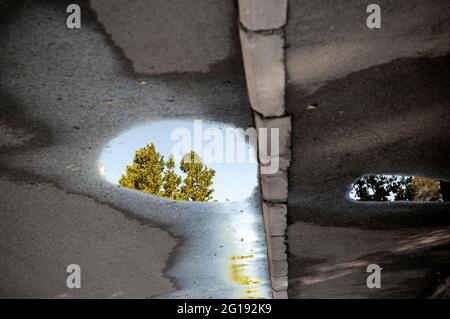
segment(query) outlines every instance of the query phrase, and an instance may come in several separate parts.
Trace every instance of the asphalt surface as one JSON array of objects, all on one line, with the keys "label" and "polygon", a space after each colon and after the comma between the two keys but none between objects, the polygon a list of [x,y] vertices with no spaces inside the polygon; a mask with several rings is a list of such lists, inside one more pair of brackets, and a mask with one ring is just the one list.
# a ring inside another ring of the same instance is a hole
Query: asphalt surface
[{"label": "asphalt surface", "polygon": [[[65,27],[67,1],[0,1],[0,108],[0,297],[190,298],[195,297],[245,297],[245,287],[237,283],[242,276],[261,276],[257,294],[267,296],[268,289],[263,230],[257,193],[248,201],[235,203],[185,204],[170,202],[111,185],[99,177],[98,158],[108,142],[122,132],[141,123],[170,118],[195,118],[220,121],[244,128],[252,125],[236,33],[236,8],[230,2],[208,1],[193,5],[201,19],[176,18],[164,3],[156,6],[140,0],[129,6],[125,1],[114,1],[114,11],[103,1],[93,1],[94,12],[85,1],[80,1],[83,17],[81,30],[70,30]],[[373,204],[351,202],[347,197],[352,181],[367,173],[416,175],[449,180],[450,105],[449,7],[446,1],[382,1],[382,30],[367,30],[364,1],[323,1],[309,2],[290,0],[286,31],[288,84],[287,109],[293,117],[293,162],[290,170],[288,243],[289,251],[289,298],[394,298],[429,297],[449,275],[450,204],[387,203]],[[65,269],[69,263],[79,263],[82,269],[82,290],[67,290]],[[382,266],[382,289],[366,288],[366,267],[370,262]],[[256,257],[248,274],[235,274],[233,257],[253,253]],[[240,242],[247,234],[242,227],[253,230],[256,240]],[[189,12],[187,2],[180,2],[177,12]],[[163,35],[171,41],[158,46]]]},{"label": "asphalt surface", "polygon": [[[382,11],[382,29],[370,31],[365,25],[367,2],[327,1],[306,3],[293,0],[290,4],[290,18],[286,30],[289,83],[287,94],[287,108],[293,119],[293,159],[290,171],[288,244],[289,248],[289,298],[427,298],[449,276],[450,262],[450,207],[448,203],[363,203],[351,201],[348,196],[352,183],[363,174],[392,174],[422,176],[445,180],[450,180],[450,85],[449,26],[447,22],[450,13],[447,1],[379,1]],[[367,289],[366,284],[366,266],[373,263],[383,267],[381,289]],[[307,108],[311,104],[317,105],[315,109]]]},{"label": "asphalt surface", "polygon": [[237,6],[234,0],[214,0],[192,1],[187,0],[169,1],[158,1],[136,0],[131,1],[117,0],[91,0],[90,2],[97,15],[99,21],[116,44],[124,50],[124,54],[131,60],[135,71],[139,73],[152,74],[214,71],[221,63],[232,55],[241,55],[236,39],[237,25]]},{"label": "asphalt surface", "polygon": [[[119,48],[105,31],[86,1],[78,1],[82,8],[82,28],[70,30],[65,25],[67,1],[22,1],[10,5],[10,10],[2,15],[0,38],[0,100],[1,106],[0,203],[0,297],[22,297],[67,298],[78,297],[119,298],[134,297],[215,298],[248,297],[247,286],[238,281],[241,275],[258,281],[255,296],[270,297],[267,274],[266,251],[258,193],[246,201],[227,203],[181,203],[161,199],[112,185],[101,178],[98,168],[98,160],[104,146],[122,132],[139,124],[163,119],[184,118],[214,120],[245,128],[252,126],[252,115],[248,104],[242,67],[238,56],[231,54],[236,43],[230,44],[228,29],[223,32],[223,51],[208,68],[208,73],[195,72],[158,75],[144,75],[134,68],[133,55],[127,57],[128,48]],[[79,264],[82,270],[82,289],[69,290],[66,286],[66,266],[73,263]],[[249,268],[239,274],[233,273],[234,257],[253,255]],[[148,41],[148,33],[134,34],[133,41]],[[101,11],[97,16],[114,16],[113,12]],[[197,71],[205,69],[209,59]],[[247,238],[249,229],[255,234]],[[159,14],[161,20],[170,18]],[[188,54],[185,62],[190,65]],[[113,39],[122,37],[114,34]]]}]

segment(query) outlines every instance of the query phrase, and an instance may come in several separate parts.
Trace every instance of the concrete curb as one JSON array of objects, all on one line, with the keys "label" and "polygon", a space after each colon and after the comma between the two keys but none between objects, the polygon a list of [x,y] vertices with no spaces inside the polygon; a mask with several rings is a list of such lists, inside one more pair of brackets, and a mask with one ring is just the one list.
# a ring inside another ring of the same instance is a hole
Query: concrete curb
[{"label": "concrete curb", "polygon": [[240,21],[248,30],[255,31],[278,29],[283,27],[286,23],[287,9],[287,0],[238,0]]},{"label": "concrete curb", "polygon": [[[240,36],[247,86],[250,103],[254,113],[256,130],[266,129],[270,133],[272,128],[279,128],[278,149],[273,149],[271,145],[261,145],[269,142],[271,137],[268,132],[268,141],[258,141],[258,158],[260,166],[260,177],[263,199],[262,204],[268,254],[269,268],[273,298],[278,299],[288,299],[287,291],[288,285],[287,237],[288,170],[291,159],[291,118],[285,114],[285,89],[286,83],[285,40],[283,27],[286,23],[287,8],[288,0],[238,0],[240,25]],[[263,168],[274,161],[277,163],[279,168],[275,173],[267,174]],[[266,151],[270,149],[270,154]]]}]

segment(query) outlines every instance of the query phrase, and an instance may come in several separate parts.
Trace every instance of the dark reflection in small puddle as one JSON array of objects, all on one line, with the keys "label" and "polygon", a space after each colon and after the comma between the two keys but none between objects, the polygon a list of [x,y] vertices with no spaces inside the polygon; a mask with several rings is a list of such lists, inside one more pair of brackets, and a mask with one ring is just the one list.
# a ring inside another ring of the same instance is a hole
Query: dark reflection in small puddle
[{"label": "dark reflection in small puddle", "polygon": [[436,202],[449,201],[449,188],[450,182],[441,181],[424,177],[393,175],[368,175],[360,178],[352,184],[352,189],[350,193],[350,198],[357,201],[401,201],[424,202]]}]

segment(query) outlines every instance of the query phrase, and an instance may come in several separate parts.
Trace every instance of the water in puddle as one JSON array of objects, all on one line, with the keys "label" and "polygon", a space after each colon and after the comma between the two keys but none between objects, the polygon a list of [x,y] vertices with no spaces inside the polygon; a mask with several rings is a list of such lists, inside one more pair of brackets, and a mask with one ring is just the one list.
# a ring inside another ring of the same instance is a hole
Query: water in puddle
[{"label": "water in puddle", "polygon": [[385,202],[400,201],[423,202],[437,202],[448,201],[448,191],[449,183],[424,177],[395,175],[366,175],[355,181],[349,195],[351,199],[359,201],[380,201]]},{"label": "water in puddle", "polygon": [[[178,260],[171,268],[169,275],[176,277],[181,283],[181,290],[161,297],[174,298],[272,298],[267,263],[267,252],[260,206],[253,202],[258,185],[258,170],[253,141],[240,132],[234,132],[231,140],[227,130],[234,127],[223,123],[187,120],[171,120],[143,124],[129,130],[118,136],[107,145],[99,160],[99,172],[109,182],[117,184],[127,165],[131,165],[136,150],[153,142],[157,150],[166,159],[171,155],[180,158],[180,154],[175,152],[181,140],[190,140],[192,149],[201,156],[203,163],[216,171],[213,184],[215,201],[228,203],[225,206],[221,205],[203,219],[196,218],[196,224],[190,232],[192,236],[188,246],[181,252]],[[211,143],[215,143],[215,152],[211,152]],[[234,160],[229,160],[232,151]],[[174,223],[183,222],[175,219]]]},{"label": "water in puddle", "polygon": [[[203,163],[217,172],[213,180],[214,200],[220,202],[241,200],[250,197],[257,185],[257,163],[253,145],[249,144],[244,134],[237,133],[233,134],[234,127],[226,124],[208,121],[178,120],[167,120],[140,125],[123,133],[111,141],[106,147],[100,158],[99,165],[99,171],[109,182],[117,184],[121,176],[125,172],[126,166],[132,163],[135,151],[153,142],[157,151],[167,159],[173,154],[178,165],[182,156],[190,150],[194,150],[201,158]],[[182,174],[177,165],[176,173]],[[188,142],[189,146],[183,147]]]}]

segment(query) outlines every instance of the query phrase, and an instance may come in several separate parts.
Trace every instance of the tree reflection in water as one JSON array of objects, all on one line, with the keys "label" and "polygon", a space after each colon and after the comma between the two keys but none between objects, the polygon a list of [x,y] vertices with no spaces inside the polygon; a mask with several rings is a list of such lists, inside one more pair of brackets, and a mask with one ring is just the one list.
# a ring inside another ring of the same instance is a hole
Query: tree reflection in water
[{"label": "tree reflection in water", "polygon": [[449,182],[435,180],[429,178],[410,176],[388,175],[368,175],[362,177],[355,182],[350,193],[350,198],[359,201],[415,201],[419,202],[436,201],[449,201]]}]

